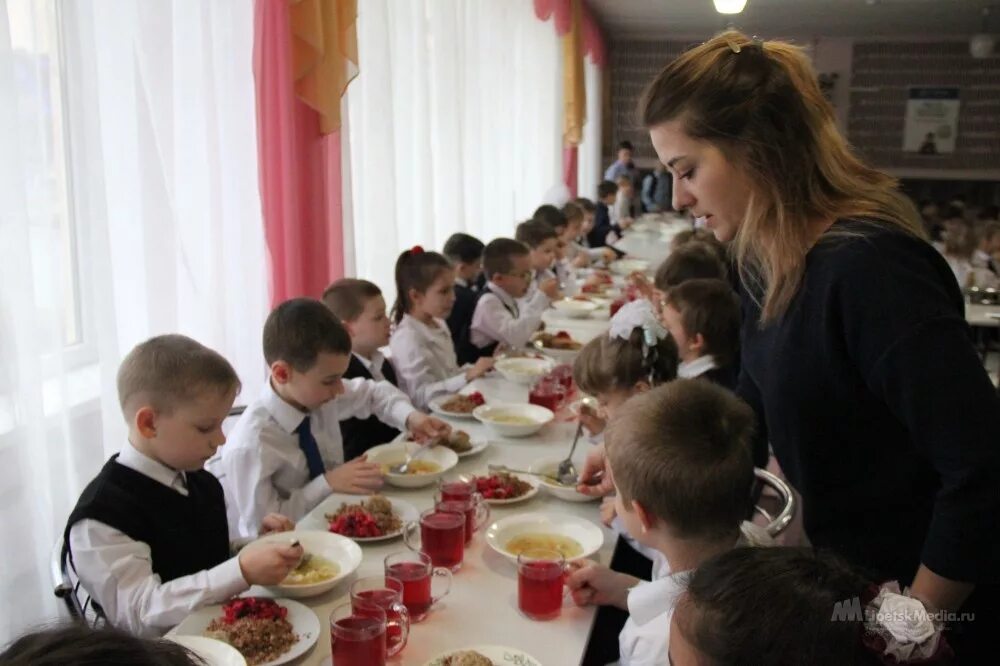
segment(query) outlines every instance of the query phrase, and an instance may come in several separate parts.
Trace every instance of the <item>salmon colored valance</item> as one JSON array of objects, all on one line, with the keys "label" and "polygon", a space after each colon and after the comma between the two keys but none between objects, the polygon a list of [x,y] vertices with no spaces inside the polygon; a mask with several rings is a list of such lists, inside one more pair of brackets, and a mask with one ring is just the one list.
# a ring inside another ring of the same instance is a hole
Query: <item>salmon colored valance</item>
[{"label": "salmon colored valance", "polygon": [[[607,55],[604,37],[594,16],[585,2],[580,2],[580,8],[583,36],[583,53],[589,56],[593,64],[602,68],[606,67],[607,61]],[[554,16],[554,22],[558,35],[563,36],[572,28],[572,11],[571,0],[534,0],[535,15],[541,20],[545,21]]]},{"label": "salmon colored valance", "polygon": [[289,18],[292,40],[292,61],[296,95],[318,113],[321,133],[328,134],[337,130],[341,124],[340,110],[341,98],[348,84],[358,74],[358,53],[356,28],[357,0],[289,0]]}]

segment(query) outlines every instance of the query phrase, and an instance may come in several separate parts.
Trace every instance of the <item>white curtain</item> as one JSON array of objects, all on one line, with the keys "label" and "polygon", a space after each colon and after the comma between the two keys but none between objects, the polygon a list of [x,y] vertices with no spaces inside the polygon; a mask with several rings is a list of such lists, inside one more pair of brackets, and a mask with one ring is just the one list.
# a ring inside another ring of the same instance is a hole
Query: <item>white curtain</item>
[{"label": "white curtain", "polygon": [[596,201],[596,189],[599,182],[603,179],[602,158],[601,152],[603,116],[602,111],[603,80],[604,70],[593,64],[587,56],[585,62],[586,110],[586,122],[583,133],[583,138],[578,151],[578,195]]},{"label": "white curtain", "polygon": [[180,331],[220,351],[232,361],[244,383],[244,397],[257,391],[264,377],[260,335],[267,308],[265,249],[258,189],[252,62],[253,2],[4,0],[0,14],[0,489],[0,520],[5,532],[0,548],[0,643],[58,612],[50,587],[48,556],[80,491],[109,455],[124,445],[126,434],[113,384],[119,360],[134,344],[152,335]]},{"label": "white curtain", "polygon": [[369,0],[359,4],[358,31],[360,74],[348,89],[349,126],[354,252],[357,274],[378,283],[390,302],[395,293],[393,267],[399,252],[416,244],[439,251],[450,234],[463,230],[486,242],[498,236],[513,236],[515,224],[529,217],[561,175],[561,57],[554,25],[535,18],[532,0]]}]

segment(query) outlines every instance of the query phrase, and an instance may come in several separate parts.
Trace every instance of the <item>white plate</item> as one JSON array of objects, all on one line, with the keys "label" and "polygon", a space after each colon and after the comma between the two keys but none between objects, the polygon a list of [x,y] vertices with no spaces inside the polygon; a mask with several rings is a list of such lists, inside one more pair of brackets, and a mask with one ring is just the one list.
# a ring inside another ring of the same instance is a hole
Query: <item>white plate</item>
[{"label": "white plate", "polygon": [[246,666],[247,662],[240,652],[225,642],[203,636],[181,635],[167,635],[165,639],[183,646],[205,662],[206,666]]},{"label": "white plate", "polygon": [[550,356],[556,360],[563,363],[571,363],[582,350],[582,345],[580,349],[568,350],[545,347],[542,343],[540,339],[533,339],[532,345],[541,352]]},{"label": "white plate", "polygon": [[598,526],[587,520],[571,515],[555,513],[528,513],[505,517],[491,524],[486,531],[486,540],[488,545],[500,554],[516,562],[516,556],[505,550],[505,544],[521,534],[537,533],[561,535],[576,540],[584,550],[580,555],[566,560],[578,560],[594,554],[604,545],[604,534]]},{"label": "white plate", "polygon": [[310,530],[298,529],[294,531],[271,534],[260,538],[247,545],[252,548],[254,544],[269,543],[279,543],[286,544],[298,539],[307,554],[320,555],[338,566],[339,570],[337,575],[327,580],[311,584],[266,586],[277,596],[292,598],[304,598],[321,594],[333,588],[337,583],[353,573],[362,562],[362,553],[360,548],[351,538],[323,530]]},{"label": "white plate", "polygon": [[505,666],[509,664],[515,664],[519,666],[542,666],[540,661],[528,654],[516,648],[490,645],[475,645],[447,651],[425,662],[424,666],[442,666],[446,657],[462,651],[475,651],[492,660],[495,666]]},{"label": "white plate", "polygon": [[[440,469],[435,472],[423,474],[396,474],[387,472],[383,475],[385,480],[391,485],[403,488],[417,488],[429,486],[433,484],[457,464],[458,460],[457,454],[452,450],[442,446],[435,446],[430,448],[417,459],[422,461],[436,463]],[[366,452],[368,462],[384,465],[394,466],[401,464],[405,461],[407,454],[417,451],[421,446],[414,442],[396,441],[390,443],[377,446],[370,449]]]},{"label": "white plate", "polygon": [[597,304],[587,301],[566,298],[552,303],[552,307],[563,316],[575,319],[585,319],[598,308]]},{"label": "white plate", "polygon": [[621,259],[610,264],[609,269],[614,273],[618,275],[625,276],[637,271],[644,272],[648,270],[650,266],[650,262],[640,259]]},{"label": "white plate", "polygon": [[[489,427],[502,437],[526,437],[539,431],[555,417],[551,410],[537,405],[527,404],[508,404],[494,403],[478,407],[474,412],[475,418]],[[504,423],[493,420],[497,415],[526,417],[534,422],[529,424]]]},{"label": "white plate", "polygon": [[[539,482],[537,478],[527,475],[522,475],[515,473],[510,473],[515,477],[529,484],[532,488],[523,495],[514,498],[506,499],[483,499],[489,504],[493,506],[500,506],[519,503],[530,499],[538,494],[539,490]],[[473,476],[480,477],[486,477],[491,475],[487,469],[473,474],[466,474],[459,477],[464,481],[469,481]]]},{"label": "white plate", "polygon": [[439,396],[429,401],[428,405],[431,411],[436,414],[450,418],[461,419],[472,419],[474,418],[471,412],[467,413],[448,411],[441,408],[441,404],[455,395],[453,394],[448,394],[446,395]]},{"label": "white plate", "polygon": [[[494,368],[506,379],[517,384],[529,385],[554,367],[554,362],[548,359],[526,358],[507,358],[496,361]],[[476,411],[488,405],[479,406]]]},{"label": "white plate", "polygon": [[[320,620],[313,611],[301,603],[284,598],[275,600],[278,604],[288,610],[287,618],[299,640],[287,651],[274,660],[263,663],[259,666],[277,666],[288,663],[305,654],[317,641],[321,632]],[[203,636],[206,629],[212,620],[223,617],[222,605],[211,605],[199,609],[191,614],[170,633],[178,635]]]},{"label": "white plate", "polygon": [[[573,487],[568,487],[561,485],[550,479],[538,477],[540,487],[548,493],[564,501],[581,503],[594,501],[600,498],[580,493]],[[560,456],[549,456],[537,460],[529,467],[529,471],[536,472],[540,474],[549,474],[554,476],[560,463],[564,459]],[[583,467],[583,460],[573,460],[578,470]]]},{"label": "white plate", "polygon": [[[369,496],[341,494],[334,494],[329,496],[298,523],[297,527],[301,529],[320,530],[329,531],[329,522],[324,518],[325,514],[334,514],[344,504],[358,504]],[[403,530],[402,525],[419,519],[419,512],[411,503],[401,500],[387,497],[391,503],[393,511],[401,522],[401,528],[395,532],[377,537],[344,537],[359,543],[365,543],[385,541],[401,536]]]},{"label": "white plate", "polygon": [[[459,459],[479,454],[490,445],[490,441],[478,439],[474,440],[469,439],[472,446],[472,448],[463,452],[456,452]],[[407,433],[401,433],[394,441],[398,441],[413,442]]]}]

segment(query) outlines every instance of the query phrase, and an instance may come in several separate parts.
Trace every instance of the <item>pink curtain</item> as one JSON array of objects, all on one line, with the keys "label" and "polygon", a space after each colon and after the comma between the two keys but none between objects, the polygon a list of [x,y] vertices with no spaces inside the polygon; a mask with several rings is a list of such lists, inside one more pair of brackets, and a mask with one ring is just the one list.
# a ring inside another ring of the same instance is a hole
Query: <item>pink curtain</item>
[{"label": "pink curtain", "polygon": [[317,113],[296,97],[294,88],[288,0],[256,0],[253,65],[255,77],[260,189],[266,238],[270,256],[271,300],[273,305],[296,296],[319,297],[327,285],[344,274],[341,183],[341,144],[339,131],[322,136]]},{"label": "pink curtain", "polygon": [[563,147],[563,181],[569,189],[571,197],[576,199],[578,191],[578,146],[572,145]]}]

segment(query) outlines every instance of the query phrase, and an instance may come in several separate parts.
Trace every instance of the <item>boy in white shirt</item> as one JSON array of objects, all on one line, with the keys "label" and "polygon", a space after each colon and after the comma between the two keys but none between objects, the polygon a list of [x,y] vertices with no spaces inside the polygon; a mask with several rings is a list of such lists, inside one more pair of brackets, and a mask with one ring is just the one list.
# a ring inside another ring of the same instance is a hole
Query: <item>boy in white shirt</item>
[{"label": "boy in white shirt", "polygon": [[485,290],[476,305],[470,333],[470,341],[485,353],[491,353],[500,344],[513,349],[523,348],[542,323],[541,314],[558,295],[559,287],[555,277],[541,280],[531,298],[521,303],[516,300],[525,297],[534,278],[529,249],[524,243],[508,238],[499,238],[489,242],[484,251],[484,270],[489,281]]},{"label": "boy in white shirt", "polygon": [[[64,535],[63,562],[70,561],[83,587],[114,626],[141,636],[159,636],[199,607],[222,602],[248,589],[252,584],[273,585],[283,580],[304,554],[300,546],[272,544],[251,546],[232,557],[223,491],[216,479],[201,466],[226,440],[221,427],[241,386],[234,369],[221,355],[182,335],[165,335],[149,339],[132,350],[121,363],[117,379],[119,399],[129,430],[128,443],[104,465],[99,475],[86,487],[68,520]],[[261,532],[291,530],[292,522],[280,515],[264,515],[260,523]]]},{"label": "boy in white shirt", "polygon": [[249,405],[230,435],[230,443],[206,465],[219,479],[225,490],[231,533],[242,536],[253,530],[261,516],[277,510],[297,521],[333,492],[364,494],[375,491],[383,485],[380,467],[367,461],[364,455],[345,463],[339,421],[353,417],[366,418],[371,415],[400,430],[407,428],[420,440],[450,434],[450,426],[415,409],[405,394],[388,383],[359,378],[344,380],[351,356],[351,339],[342,324],[324,304],[314,299],[298,298],[283,302],[272,311],[264,325],[263,344],[265,358],[271,373],[259,397]]},{"label": "boy in white shirt", "polygon": [[770,540],[761,529],[742,521],[748,510],[754,476],[750,447],[754,421],[753,411],[733,394],[705,381],[679,379],[630,398],[620,408],[606,430],[607,465],[617,491],[617,510],[630,534],[640,543],[663,554],[666,565],[655,569],[656,580],[647,583],[592,562],[577,563],[566,581],[577,604],[614,605],[631,613],[619,637],[620,659],[622,666],[659,666],[667,663],[670,618],[679,596],[683,593],[686,575],[710,557],[740,545],[762,545]]},{"label": "boy in white shirt", "polygon": [[[558,254],[559,238],[556,230],[551,224],[539,219],[533,219],[520,223],[517,227],[515,233],[515,239],[527,245],[530,250],[529,261],[533,276],[532,282],[527,293],[520,301],[521,304],[532,299],[542,281],[552,279],[558,280],[554,267]],[[556,299],[562,296],[558,293]]]}]

